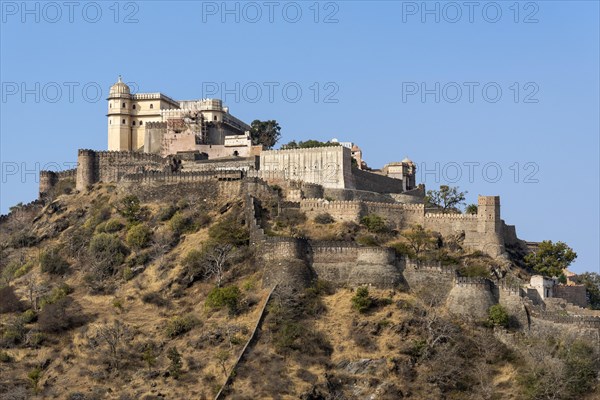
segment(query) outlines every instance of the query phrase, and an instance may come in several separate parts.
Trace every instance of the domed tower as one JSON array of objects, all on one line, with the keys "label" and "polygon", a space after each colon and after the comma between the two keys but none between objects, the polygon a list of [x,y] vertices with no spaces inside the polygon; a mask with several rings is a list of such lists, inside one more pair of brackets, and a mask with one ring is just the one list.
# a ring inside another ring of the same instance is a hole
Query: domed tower
[{"label": "domed tower", "polygon": [[132,150],[132,136],[131,121],[132,99],[129,86],[123,83],[120,75],[118,81],[110,88],[108,100],[108,150],[119,151],[128,151]]}]

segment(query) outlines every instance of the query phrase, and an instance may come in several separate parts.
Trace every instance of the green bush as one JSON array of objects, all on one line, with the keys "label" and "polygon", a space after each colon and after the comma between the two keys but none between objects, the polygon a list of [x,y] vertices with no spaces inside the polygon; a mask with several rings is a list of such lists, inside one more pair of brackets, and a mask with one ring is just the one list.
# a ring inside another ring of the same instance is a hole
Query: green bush
[{"label": "green bush", "polygon": [[372,305],[373,301],[369,295],[369,291],[367,287],[360,287],[356,290],[356,294],[351,298],[352,307],[360,313],[364,313],[369,310]]},{"label": "green bush", "polygon": [[15,344],[22,342],[26,334],[26,330],[23,322],[20,318],[16,317],[9,320],[4,327],[2,336],[3,342],[10,345]]},{"label": "green bush", "polygon": [[1,351],[0,354],[0,362],[7,363],[9,363],[13,361],[13,358],[7,352]]},{"label": "green bush", "polygon": [[199,321],[195,317],[191,315],[186,315],[184,316],[176,316],[172,318],[168,321],[165,329],[165,333],[169,338],[173,338],[181,335],[188,332],[192,329],[197,325]]},{"label": "green bush", "polygon": [[36,321],[37,319],[37,315],[35,311],[31,309],[27,309],[21,316],[21,321],[22,319],[23,323],[28,324]]},{"label": "green bush", "polygon": [[127,195],[119,201],[119,203],[117,206],[118,212],[130,222],[140,221],[142,219],[143,211],[140,201],[138,197],[134,195]]},{"label": "green bush", "polygon": [[41,252],[40,259],[41,272],[57,275],[62,275],[66,273],[69,269],[69,265],[59,253],[58,249],[52,249]]},{"label": "green bush", "polygon": [[220,244],[231,244],[235,246],[244,245],[248,243],[249,239],[249,232],[246,226],[241,224],[241,215],[232,214],[224,218],[223,218],[209,228],[209,235],[212,240]]},{"label": "green bush", "polygon": [[204,279],[207,273],[207,263],[205,253],[206,252],[194,249],[189,251],[183,259],[182,264],[185,269],[185,275],[189,283]]},{"label": "green bush", "polygon": [[335,220],[329,213],[321,213],[316,216],[315,215],[314,221],[319,224],[330,224],[336,221]]},{"label": "green bush", "polygon": [[124,224],[116,218],[112,218],[105,222],[105,232],[110,233],[112,233],[120,231],[124,226]]},{"label": "green bush", "polygon": [[185,233],[190,233],[194,231],[194,225],[192,219],[184,214],[180,211],[177,211],[172,217],[169,222],[171,228],[174,233],[179,235]]},{"label": "green bush", "polygon": [[157,219],[160,221],[167,221],[171,219],[177,211],[178,210],[176,206],[172,204],[171,204],[160,209],[157,214]]},{"label": "green bush", "polygon": [[376,237],[372,235],[361,235],[356,238],[356,242],[361,245],[364,246],[378,246],[378,241]]},{"label": "green bush", "polygon": [[381,233],[386,231],[387,229],[385,220],[377,214],[370,214],[361,218],[361,224],[367,228],[369,232],[376,233]]},{"label": "green bush", "polygon": [[488,320],[491,325],[497,326],[508,327],[509,321],[509,316],[505,308],[501,304],[497,304],[492,306],[488,309]]},{"label": "green bush", "polygon": [[144,224],[138,224],[132,226],[128,231],[126,237],[126,241],[128,245],[134,248],[139,249],[146,247],[150,244],[152,236],[152,231],[149,227]]},{"label": "green bush", "polygon": [[236,286],[228,286],[226,287],[216,287],[211,290],[207,297],[206,306],[210,308],[220,308],[227,307],[230,315],[235,315],[238,311],[239,305],[242,295],[240,289]]},{"label": "green bush", "polygon": [[123,263],[126,254],[126,250],[120,239],[116,236],[106,233],[101,233],[92,237],[89,246],[89,255],[94,265],[95,269],[93,273],[95,277],[101,280],[106,278],[114,273],[115,268]]}]

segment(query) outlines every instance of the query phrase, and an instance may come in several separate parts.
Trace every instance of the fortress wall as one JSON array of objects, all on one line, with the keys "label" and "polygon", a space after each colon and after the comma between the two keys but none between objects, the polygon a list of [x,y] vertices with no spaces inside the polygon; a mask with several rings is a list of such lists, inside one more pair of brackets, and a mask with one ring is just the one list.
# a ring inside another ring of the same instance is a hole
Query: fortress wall
[{"label": "fortress wall", "polygon": [[271,180],[268,175],[273,172],[277,173],[272,177],[282,180],[296,180],[323,185],[324,187],[337,188],[351,187],[351,150],[342,146],[329,146],[316,148],[281,150],[267,150],[262,152],[260,158],[260,178]]},{"label": "fortress wall", "polygon": [[78,163],[76,179],[76,189],[81,191],[97,182],[118,182],[122,176],[129,174],[142,173],[150,171],[163,171],[167,164],[166,159],[161,158],[159,155],[136,152],[104,151],[99,152],[85,149],[78,152]]},{"label": "fortress wall", "polygon": [[404,267],[403,272],[404,278],[410,290],[419,290],[432,287],[433,282],[434,289],[446,294],[449,292],[452,287],[454,277],[456,274],[456,268],[441,265],[441,263],[417,263],[404,257],[401,261]]},{"label": "fortress wall", "polygon": [[188,162],[184,161],[182,164],[182,168],[184,172],[212,171],[235,170],[245,171],[257,169],[258,163],[256,157],[251,157],[249,158],[242,158],[233,160],[194,162]]},{"label": "fortress wall", "polygon": [[337,286],[349,286],[354,287],[366,285],[387,288],[396,287],[402,280],[401,270],[397,264],[394,251],[386,248],[372,247],[360,247],[355,244],[346,242],[324,242],[311,241],[312,259],[312,266],[318,278],[326,280]]},{"label": "fortress wall", "polygon": [[368,202],[364,203],[364,215],[371,214],[376,214],[384,218],[390,228],[400,230],[405,229],[410,227],[410,225],[417,224],[424,225],[424,204],[391,204]]},{"label": "fortress wall", "polygon": [[328,202],[327,200],[319,199],[304,199],[300,201],[300,209],[311,219],[320,214],[324,213],[328,213],[337,221],[349,221],[358,223],[360,219],[362,206],[360,202],[356,201],[344,201]]},{"label": "fortress wall", "polygon": [[173,180],[169,182],[159,181],[138,182],[134,180],[122,180],[118,186],[119,190],[125,194],[129,194],[133,193],[137,196],[144,202],[163,202],[167,200],[176,201],[183,198],[199,202],[223,200],[232,201],[240,198],[243,192],[242,188],[243,184],[242,181],[220,181],[216,179],[208,178],[210,179],[190,180]]},{"label": "fortress wall", "polygon": [[354,183],[353,187],[359,190],[361,190],[382,193],[402,193],[403,189],[402,180],[388,177],[383,175],[361,170],[354,168],[352,171],[352,178]]},{"label": "fortress wall", "polygon": [[59,183],[63,183],[69,181],[75,183],[76,175],[76,169],[70,169],[66,170],[57,172],[51,171],[40,171],[39,180],[39,197],[43,198],[51,194],[53,190]]},{"label": "fortress wall", "polygon": [[453,313],[480,320],[487,319],[489,306],[490,307],[498,302],[493,296],[491,283],[488,279],[478,278],[455,277],[454,285],[449,294],[446,303],[450,311]]},{"label": "fortress wall", "polygon": [[586,288],[582,285],[576,285],[572,286],[564,285],[556,285],[553,289],[553,297],[560,298],[564,299],[570,303],[576,305],[580,307],[587,307],[588,304]]}]

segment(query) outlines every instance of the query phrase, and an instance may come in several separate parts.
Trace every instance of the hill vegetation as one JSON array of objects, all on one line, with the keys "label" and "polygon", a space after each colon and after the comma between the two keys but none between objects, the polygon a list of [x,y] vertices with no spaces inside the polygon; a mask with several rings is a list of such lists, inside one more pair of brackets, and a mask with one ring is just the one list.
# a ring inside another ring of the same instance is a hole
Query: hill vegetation
[{"label": "hill vegetation", "polygon": [[[469,321],[450,314],[435,283],[423,288],[398,287],[390,290],[362,287],[336,287],[318,279],[310,287],[290,293],[261,286],[262,273],[269,265],[258,264],[250,239],[242,198],[222,198],[211,193],[209,185],[180,197],[143,200],[136,195],[121,193],[115,186],[98,184],[89,192],[60,195],[47,206],[17,208],[0,224],[0,398],[120,399],[213,398],[229,378],[224,397],[235,399],[278,398],[327,399],[597,399],[598,350],[578,336],[553,334],[520,335],[503,307],[491,307],[488,320]],[[418,260],[460,265],[463,276],[486,276],[503,267],[481,253],[464,251],[458,238],[444,238],[417,225],[401,232],[392,231],[381,217],[369,214],[358,224],[338,222],[325,213],[311,220],[299,211],[269,207],[263,218],[268,235],[351,241],[364,245],[393,247],[397,253]],[[239,365],[236,360],[251,337],[252,341]],[[526,271],[517,269],[506,272],[526,277]]]}]

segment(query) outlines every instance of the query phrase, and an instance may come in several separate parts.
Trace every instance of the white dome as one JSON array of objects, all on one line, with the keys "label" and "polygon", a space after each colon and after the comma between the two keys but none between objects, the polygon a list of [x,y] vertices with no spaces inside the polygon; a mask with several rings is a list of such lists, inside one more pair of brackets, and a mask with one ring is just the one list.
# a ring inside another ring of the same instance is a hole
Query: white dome
[{"label": "white dome", "polygon": [[109,94],[110,97],[114,96],[123,95],[130,95],[130,90],[129,86],[122,82],[121,76],[119,74],[118,81],[112,86],[111,86]]},{"label": "white dome", "polygon": [[402,163],[404,163],[415,164],[407,157],[405,157],[402,161]]}]

